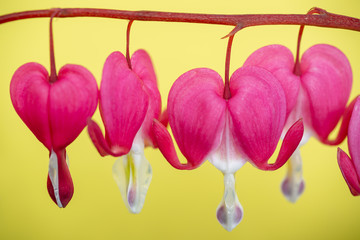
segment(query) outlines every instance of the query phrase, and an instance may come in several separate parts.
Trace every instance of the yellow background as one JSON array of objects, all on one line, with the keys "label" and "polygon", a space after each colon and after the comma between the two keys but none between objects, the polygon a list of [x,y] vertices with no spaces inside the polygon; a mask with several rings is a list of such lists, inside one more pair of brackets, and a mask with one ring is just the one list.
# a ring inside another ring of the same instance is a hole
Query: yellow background
[{"label": "yellow background", "polygon": [[[59,209],[48,196],[46,185],[48,162],[48,152],[26,127],[13,109],[9,94],[9,84],[13,73],[22,64],[32,61],[41,63],[49,70],[48,19],[32,19],[0,24],[0,239],[233,239],[359,239],[360,199],[351,195],[337,166],[336,147],[323,146],[313,139],[302,149],[306,186],[305,193],[295,205],[287,202],[281,194],[279,185],[287,169],[283,168],[273,172],[263,172],[247,164],[236,174],[236,190],[245,211],[243,221],[230,233],[224,230],[216,220],[215,212],[224,192],[222,174],[208,162],[198,169],[191,171],[177,171],[167,163],[158,150],[147,149],[145,153],[153,168],[153,178],[143,210],[138,216],[130,214],[123,203],[118,189],[112,177],[111,169],[115,159],[111,157],[100,158],[85,131],[67,148],[70,159],[70,167],[75,187],[73,199],[65,209]],[[232,27],[194,24],[146,22],[134,22],[132,30],[131,52],[141,47],[146,49],[152,57],[156,70],[164,107],[170,87],[179,75],[195,67],[209,67],[223,75],[226,41],[219,39],[230,31]],[[302,14],[315,5],[331,12],[360,18],[360,3],[356,0],[324,1],[299,0],[294,2],[286,0],[243,1],[239,0],[230,1],[186,0],[179,1],[159,0],[153,1],[127,0],[100,1],[84,0],[38,1],[0,0],[0,15],[19,11],[60,7],[89,7],[131,10],[149,10],[204,13],[242,14],[259,13],[291,13]],[[88,18],[70,18],[54,20],[56,62],[58,69],[66,63],[80,64],[89,69],[100,83],[102,66],[106,58],[113,50],[125,51],[125,33],[127,21],[123,20]],[[285,45],[295,52],[298,26],[262,26],[243,30],[235,37],[232,55],[231,72],[240,67],[248,55],[261,46],[277,43]],[[360,93],[360,33],[344,30],[307,27],[304,34],[302,52],[312,45],[319,43],[326,43],[337,46],[346,54],[352,64],[354,79],[352,97]],[[94,118],[100,122],[98,110]],[[343,143],[342,148],[347,151],[347,146]]]}]

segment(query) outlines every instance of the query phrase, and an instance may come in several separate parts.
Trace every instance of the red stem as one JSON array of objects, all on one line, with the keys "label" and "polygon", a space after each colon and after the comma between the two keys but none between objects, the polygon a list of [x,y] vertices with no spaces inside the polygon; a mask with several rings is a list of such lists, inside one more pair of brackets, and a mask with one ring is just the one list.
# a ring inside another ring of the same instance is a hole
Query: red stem
[{"label": "red stem", "polygon": [[315,15],[310,16],[305,14],[300,15],[296,14],[261,14],[239,15],[227,15],[205,14],[177,13],[149,11],[130,11],[103,9],[79,8],[65,8],[61,9],[52,9],[28,11],[14,13],[0,16],[0,24],[21,19],[49,17],[56,11],[60,12],[56,17],[64,18],[69,17],[95,17],[112,18],[145,21],[185,22],[192,23],[202,23],[209,24],[230,25],[234,26],[238,25],[242,25],[243,28],[252,26],[267,25],[307,25],[323,27],[347,29],[356,31],[360,31],[360,19],[334,14],[323,11],[327,14]]},{"label": "red stem", "polygon": [[304,28],[304,25],[301,25],[299,31],[297,43],[297,47],[296,58],[295,62],[294,67],[293,73],[298,76],[302,75],[301,74],[300,62],[299,58],[300,52],[300,46],[303,32]]},{"label": "red stem", "polygon": [[227,48],[226,58],[225,65],[225,83],[223,97],[226,101],[227,100],[231,98],[231,94],[229,85],[229,81],[230,75],[229,77],[230,65],[230,60],[232,44],[234,36],[235,35],[230,35],[232,36],[229,36]]},{"label": "red stem", "polygon": [[127,27],[126,38],[126,57],[128,65],[129,68],[132,69],[131,63],[129,46],[130,38],[130,32],[133,21],[134,20],[130,20]]},{"label": "red stem", "polygon": [[[301,74],[300,62],[299,58],[300,54],[300,49],[301,41],[305,25],[301,25],[299,31],[298,35],[297,46],[296,59],[293,72],[294,72],[295,75],[300,76]],[[309,15],[316,14],[326,15],[328,13],[324,10],[319,8],[313,8],[309,10],[307,14]]]},{"label": "red stem", "polygon": [[50,18],[50,23],[49,32],[50,38],[49,36],[50,42],[50,71],[49,82],[52,83],[56,82],[57,80],[56,64],[55,63],[54,48],[53,31],[53,19],[56,14],[56,12],[54,12]]}]

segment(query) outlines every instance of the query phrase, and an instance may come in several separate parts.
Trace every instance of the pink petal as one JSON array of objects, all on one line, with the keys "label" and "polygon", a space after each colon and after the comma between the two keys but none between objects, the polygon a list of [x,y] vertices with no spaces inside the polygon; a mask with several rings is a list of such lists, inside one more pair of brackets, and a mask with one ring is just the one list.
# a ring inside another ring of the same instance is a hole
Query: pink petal
[{"label": "pink petal", "polygon": [[254,66],[247,66],[239,69],[235,71],[230,80],[230,88],[232,97],[229,101],[229,110],[233,124],[233,132],[236,143],[242,153],[252,162],[256,165],[260,166],[266,163],[275,150],[284,126],[286,111],[286,101],[284,93],[280,84],[274,76],[269,72],[262,68]]},{"label": "pink petal", "polygon": [[100,90],[100,111],[105,127],[105,138],[113,153],[119,154],[126,149],[130,149],[132,145],[135,136],[143,122],[147,111],[149,99],[147,94],[144,90],[142,80],[132,71],[128,67],[125,57],[119,52],[113,52],[107,59],[104,66],[102,80]]},{"label": "pink petal", "polygon": [[157,87],[157,80],[156,76],[151,59],[149,55],[145,50],[140,49],[136,51],[135,51],[131,57],[131,61],[132,69],[144,83],[147,87],[158,92]]},{"label": "pink petal", "polygon": [[[168,125],[168,113],[166,108],[160,115],[158,121],[159,122],[166,128]],[[159,147],[157,146],[157,142],[154,131],[154,130],[153,126],[151,130],[152,132],[153,137],[154,135],[154,141],[152,142],[152,146],[155,148]],[[153,119],[153,121],[155,120],[157,119]]]},{"label": "pink petal", "polygon": [[165,126],[157,120],[155,118],[153,121],[153,131],[156,143],[159,149],[167,161],[175,168],[181,170],[189,170],[194,169],[198,167],[202,164],[204,159],[199,159],[199,161],[194,161],[190,162],[190,161],[186,164],[181,164],[177,156],[175,148],[171,137]]},{"label": "pink petal", "polygon": [[287,132],[285,136],[278,156],[274,164],[269,164],[266,162],[254,162],[255,165],[259,168],[263,170],[275,170],[281,167],[286,163],[293,153],[297,148],[302,138],[304,131],[304,126],[302,120],[300,119],[291,126]]},{"label": "pink petal", "polygon": [[357,176],[360,176],[360,97],[357,97],[355,103],[352,114],[351,115],[351,119],[349,124],[348,137],[348,142],[350,155],[354,164],[357,174]]},{"label": "pink petal", "polygon": [[339,147],[337,157],[339,166],[343,176],[351,192],[354,196],[356,196],[360,195],[360,188],[359,179],[352,161],[345,152],[343,152]]},{"label": "pink petal", "polygon": [[59,71],[58,80],[54,83],[49,83],[49,78],[48,73],[44,67],[36,63],[28,63],[19,68],[14,75],[11,84],[10,89],[12,101],[15,108],[21,118],[34,134],[49,150],[54,149],[61,149],[72,143],[86,125],[86,121],[88,117],[92,116],[97,106],[98,95],[97,82],[89,71],[82,67],[77,65],[66,65]]},{"label": "pink petal", "polygon": [[220,143],[221,137],[225,122],[225,115],[226,101],[222,98],[224,86],[221,77],[214,71],[210,69],[201,68],[199,69],[194,69],[185,73],[178,78],[173,85],[170,91],[168,101],[168,108],[169,122],[175,139],[181,151],[188,161],[193,165],[197,165],[205,159],[211,150],[216,149]]},{"label": "pink petal", "polygon": [[354,106],[357,99],[356,97],[349,105],[346,109],[342,117],[342,121],[337,137],[333,140],[326,139],[322,139],[322,142],[329,145],[338,145],[343,142],[343,141],[346,137],[348,132],[349,123],[351,118]]},{"label": "pink petal", "polygon": [[166,127],[168,126],[168,120],[169,122],[168,116],[168,112],[166,108],[160,115],[158,120]]},{"label": "pink petal", "polygon": [[352,83],[352,73],[350,64],[345,55],[339,50],[331,45],[319,44],[310,48],[303,54],[301,62],[301,81],[306,98],[308,98],[309,106],[309,115],[305,114],[303,115],[305,123],[310,125],[318,136],[320,140],[325,141],[330,133],[336,126],[344,111],[350,94]]},{"label": "pink petal", "polygon": [[151,130],[152,124],[153,119],[158,119],[161,111],[161,98],[160,93],[157,86],[157,82],[155,73],[150,57],[145,50],[138,50],[131,56],[131,61],[132,69],[143,82],[144,84],[144,89],[149,97],[149,103],[147,111],[146,116],[142,125],[142,131],[146,142],[150,145],[154,146],[154,137]]},{"label": "pink petal", "polygon": [[128,153],[130,150],[130,148],[118,148],[116,152],[113,152],[104,138],[100,128],[96,122],[90,119],[88,121],[88,132],[91,139],[101,156],[111,155],[114,156],[121,156]]},{"label": "pink petal", "polygon": [[17,69],[12,78],[10,85],[10,94],[13,105],[16,111],[22,120],[33,133],[39,141],[43,143],[50,151],[52,147],[48,117],[48,98],[50,89],[50,85],[48,81],[49,75],[46,69],[41,65],[37,63],[27,63]]},{"label": "pink petal", "polygon": [[291,111],[294,107],[296,103],[298,94],[300,89],[300,78],[293,74],[294,64],[294,57],[289,49],[281,45],[270,45],[261,48],[257,50],[248,57],[243,66],[256,66],[264,68],[269,71],[278,79],[282,86],[285,94],[287,107],[287,117]]},{"label": "pink petal", "polygon": [[62,67],[59,72],[57,81],[51,85],[49,96],[49,119],[51,128],[51,132],[54,150],[64,148],[72,142],[81,132],[87,123],[87,119],[92,116],[96,109],[98,100],[98,89],[96,81],[92,74],[82,66],[69,64]]},{"label": "pink petal", "polygon": [[[59,199],[61,202],[61,207],[65,208],[71,199],[73,195],[74,191],[74,188],[72,180],[68,166],[66,162],[66,153],[65,149],[61,149],[57,151],[56,152],[58,171],[58,183]],[[47,186],[48,192],[53,201],[58,205],[60,204],[57,201],[52,183],[49,176],[48,177],[47,182]]]}]

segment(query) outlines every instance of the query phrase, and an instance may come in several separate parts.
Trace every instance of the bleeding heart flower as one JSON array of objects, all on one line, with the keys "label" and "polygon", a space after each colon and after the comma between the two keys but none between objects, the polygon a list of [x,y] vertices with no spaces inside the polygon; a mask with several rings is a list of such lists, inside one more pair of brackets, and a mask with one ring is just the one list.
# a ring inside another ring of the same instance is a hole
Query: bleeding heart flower
[{"label": "bleeding heart flower", "polygon": [[166,113],[160,117],[161,107],[161,98],[157,86],[157,82],[154,70],[149,55],[143,50],[138,50],[131,56],[131,69],[129,66],[126,59],[122,53],[118,52],[113,52],[107,59],[104,66],[100,91],[100,112],[105,128],[105,139],[98,125],[92,119],[88,123],[88,128],[89,134],[96,148],[102,156],[110,155],[118,157],[124,155],[123,159],[118,159],[113,166],[113,174],[114,178],[117,183],[125,203],[131,213],[139,213],[144,205],[145,198],[152,176],[152,170],[150,165],[144,155],[144,147],[149,146],[156,147],[151,127],[153,119],[165,118],[164,123],[166,126]]},{"label": "bleeding heart flower", "polygon": [[207,159],[217,168],[224,173],[225,190],[223,199],[217,210],[217,218],[224,228],[230,231],[242,220],[243,211],[235,192],[235,182],[234,173],[248,161],[257,167],[264,170],[275,170],[282,166],[297,147],[304,131],[301,119],[291,127],[285,137],[279,154],[275,163],[268,165],[268,160],[274,152],[279,140],[285,123],[286,111],[286,99],[281,85],[273,75],[262,68],[256,67],[244,67],[235,71],[230,80],[230,88],[231,98],[223,99],[224,84],[219,74],[212,70],[204,68],[194,69],[183,74],[176,80],[169,93],[168,104],[169,123],[179,148],[188,161],[186,164],[181,164],[177,156],[170,134],[164,126],[155,120],[153,126],[155,135],[159,148],[166,159],[174,168],[187,170],[197,168]]},{"label": "bleeding heart flower", "polygon": [[348,129],[348,145],[350,154],[350,158],[342,149],[338,148],[338,156],[337,154],[338,163],[344,178],[351,192],[355,196],[360,195],[360,97],[357,97],[350,106],[354,108],[353,109]]},{"label": "bleeding heart flower", "polygon": [[20,117],[37,138],[50,151],[50,156],[48,180],[47,184],[49,193],[54,202],[61,208],[66,206],[72,197],[74,189],[68,166],[68,161],[65,148],[72,142],[73,142],[87,124],[87,119],[92,116],[96,109],[98,98],[98,90],[96,80],[88,70],[81,66],[68,64],[61,68],[56,80],[52,79],[45,68],[41,65],[37,63],[27,63],[17,69],[12,78],[10,86],[10,94],[13,105],[16,111]]},{"label": "bleeding heart flower", "polygon": [[[256,51],[245,61],[244,66],[256,66],[264,68],[272,73],[280,82],[285,92],[287,104],[287,120],[284,132],[296,119],[303,118],[305,129],[304,136],[299,146],[301,146],[307,142],[311,136],[314,136],[322,142],[326,144],[336,145],[342,142],[346,136],[346,131],[349,118],[343,118],[342,126],[338,136],[335,140],[328,140],[329,135],[334,129],[343,115],[349,98],[352,84],[352,73],[350,63],[344,54],[338,49],[332,46],[323,44],[319,44],[308,49],[303,55],[299,66],[294,66],[294,57],[289,49],[280,45],[271,45],[261,48]],[[302,162],[299,149],[297,149],[288,164],[288,172],[283,182],[281,188],[284,195],[290,202],[295,202],[302,193],[304,189],[304,181],[302,175]],[[299,72],[295,75],[294,70]]]}]

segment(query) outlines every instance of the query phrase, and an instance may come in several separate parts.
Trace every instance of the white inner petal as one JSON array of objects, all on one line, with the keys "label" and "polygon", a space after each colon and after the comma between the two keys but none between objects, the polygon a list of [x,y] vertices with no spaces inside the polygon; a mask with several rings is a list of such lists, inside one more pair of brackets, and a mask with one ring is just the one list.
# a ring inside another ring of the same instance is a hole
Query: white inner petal
[{"label": "white inner petal", "polygon": [[230,121],[231,121],[229,112],[226,109],[225,118],[225,123],[224,130],[222,134],[220,144],[218,148],[214,151],[209,154],[208,158],[211,163],[218,169],[224,173],[234,173],[242,167],[246,162],[239,152],[236,148],[234,139],[230,129]]},{"label": "white inner petal", "polygon": [[305,184],[303,179],[302,168],[302,161],[300,152],[299,147],[298,147],[293,154],[287,164],[288,168],[288,172],[281,185],[281,189],[283,194],[289,202],[295,203],[302,194],[304,190]]},{"label": "white inner petal", "polygon": [[299,145],[300,146],[302,146],[307,143],[311,136],[315,136],[315,135],[311,127],[309,126],[311,121],[310,116],[308,103],[307,99],[307,95],[304,89],[301,85],[297,100],[297,103],[292,110],[289,115],[286,121],[281,137],[282,139],[286,136],[285,135],[291,126],[297,121],[302,118],[303,119],[304,129],[304,133],[301,141]]},{"label": "white inner petal", "polygon": [[227,231],[231,231],[233,229],[239,224],[242,219],[243,215],[243,208],[238,199],[237,195],[235,191],[235,179],[234,174],[224,174],[224,185],[225,189],[223,198],[217,209],[217,218],[219,222]]},{"label": "white inner petal", "polygon": [[[58,159],[56,154],[52,149],[49,161],[49,169],[48,171],[50,180],[52,184],[54,191],[56,202],[59,208],[63,208],[63,206],[60,199],[59,186],[58,161]],[[69,159],[67,153],[66,155],[66,162],[69,167]]]},{"label": "white inner petal", "polygon": [[230,231],[237,226],[242,219],[243,215],[243,209],[238,199],[235,189],[235,179],[234,175],[236,171],[240,169],[246,162],[241,154],[237,148],[230,127],[231,121],[229,112],[226,109],[225,116],[225,124],[223,132],[221,136],[220,144],[215,151],[211,152],[208,157],[209,161],[219,170],[224,173],[224,193],[223,198],[217,209],[217,218],[220,224],[228,231]]},{"label": "white inner petal", "polygon": [[150,164],[145,157],[144,152],[144,144],[142,139],[135,137],[131,151],[126,155],[120,158],[114,163],[113,168],[113,175],[114,179],[118,186],[123,199],[128,209],[131,213],[138,213],[142,210],[147,192],[152,178],[152,169]]}]

